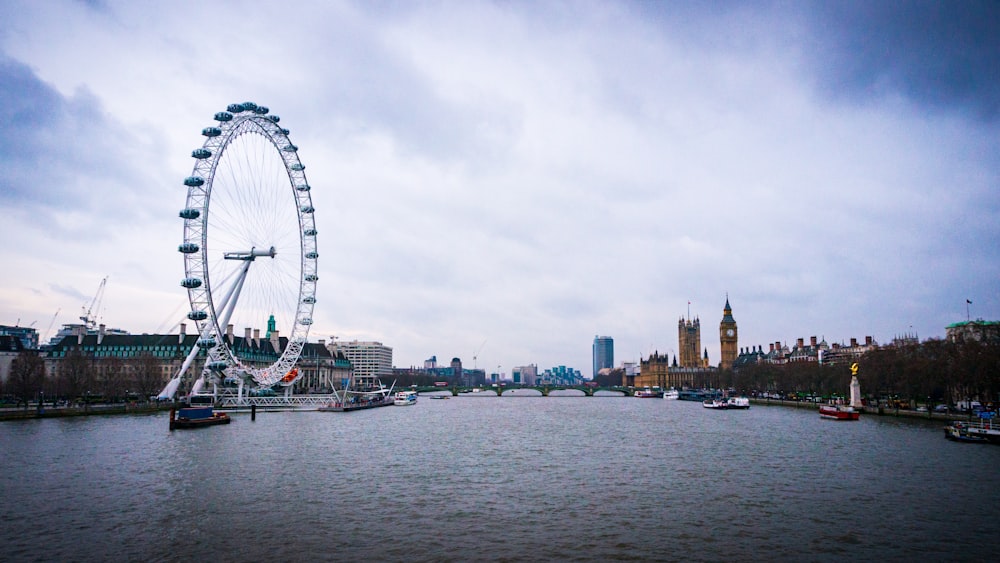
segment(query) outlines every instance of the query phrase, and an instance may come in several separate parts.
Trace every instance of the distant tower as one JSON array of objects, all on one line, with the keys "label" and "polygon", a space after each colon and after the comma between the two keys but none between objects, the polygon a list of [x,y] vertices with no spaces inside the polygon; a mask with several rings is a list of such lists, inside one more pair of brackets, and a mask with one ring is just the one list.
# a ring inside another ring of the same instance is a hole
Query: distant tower
[{"label": "distant tower", "polygon": [[702,367],[703,364],[700,357],[701,344],[700,339],[700,321],[697,317],[693,321],[682,317],[679,321],[678,326],[679,347],[680,361],[680,367],[685,368],[695,368]]},{"label": "distant tower", "polygon": [[720,343],[721,357],[720,368],[724,370],[731,369],[737,357],[738,351],[738,335],[737,324],[732,315],[731,307],[727,295],[724,311],[724,315],[720,325]]},{"label": "distant tower", "polygon": [[592,347],[593,371],[592,377],[596,377],[601,368],[614,368],[613,338],[608,336],[595,336]]}]

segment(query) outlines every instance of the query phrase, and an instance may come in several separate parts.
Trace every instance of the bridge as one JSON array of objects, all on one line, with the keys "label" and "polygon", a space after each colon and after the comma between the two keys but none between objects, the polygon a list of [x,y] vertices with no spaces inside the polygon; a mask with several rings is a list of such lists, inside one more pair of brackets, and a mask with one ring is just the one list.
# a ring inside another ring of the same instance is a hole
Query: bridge
[{"label": "bridge", "polygon": [[583,385],[574,386],[554,385],[540,385],[536,386],[509,386],[487,387],[471,387],[457,386],[445,387],[425,386],[414,388],[419,393],[426,393],[448,391],[454,396],[462,394],[487,393],[494,393],[499,396],[513,391],[524,390],[534,390],[540,392],[542,396],[547,397],[554,391],[563,391],[568,390],[581,391],[585,396],[592,397],[597,391],[606,391],[623,394],[625,396],[633,396],[634,389],[620,386],[606,387],[594,387]]}]

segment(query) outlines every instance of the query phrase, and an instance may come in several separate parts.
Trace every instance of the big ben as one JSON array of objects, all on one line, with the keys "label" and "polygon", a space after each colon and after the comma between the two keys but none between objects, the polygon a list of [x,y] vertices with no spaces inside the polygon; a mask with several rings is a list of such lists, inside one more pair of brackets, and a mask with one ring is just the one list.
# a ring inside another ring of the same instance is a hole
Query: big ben
[{"label": "big ben", "polygon": [[724,315],[720,325],[720,355],[721,357],[720,368],[724,370],[731,369],[737,357],[738,350],[737,345],[738,339],[737,324],[732,315],[732,311],[727,295],[724,311]]}]

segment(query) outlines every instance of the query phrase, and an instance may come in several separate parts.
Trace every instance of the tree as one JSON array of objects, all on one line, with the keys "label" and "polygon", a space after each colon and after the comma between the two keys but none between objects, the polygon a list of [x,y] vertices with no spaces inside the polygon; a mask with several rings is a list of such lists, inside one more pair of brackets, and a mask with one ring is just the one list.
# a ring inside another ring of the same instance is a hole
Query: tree
[{"label": "tree", "polygon": [[158,392],[162,389],[165,383],[163,379],[159,361],[151,354],[146,352],[133,359],[130,366],[131,376],[129,384],[144,401],[149,397]]},{"label": "tree", "polygon": [[119,358],[115,356],[111,356],[101,360],[103,377],[99,384],[100,391],[106,400],[111,401],[120,397],[124,397],[127,390],[126,369],[125,363]]},{"label": "tree", "polygon": [[11,391],[18,399],[18,406],[23,402],[26,409],[29,401],[42,389],[44,381],[44,362],[36,351],[26,350],[19,353],[12,362],[8,385]]},{"label": "tree", "polygon": [[62,388],[70,400],[76,399],[86,392],[90,392],[93,382],[93,367],[90,358],[86,356],[79,350],[70,350],[59,363],[58,372]]}]

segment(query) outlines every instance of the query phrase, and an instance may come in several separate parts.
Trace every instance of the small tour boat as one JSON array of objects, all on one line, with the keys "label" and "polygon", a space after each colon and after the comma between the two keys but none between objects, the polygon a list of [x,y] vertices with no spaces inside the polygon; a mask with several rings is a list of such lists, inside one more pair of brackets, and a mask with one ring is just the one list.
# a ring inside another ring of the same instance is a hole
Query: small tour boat
[{"label": "small tour boat", "polygon": [[973,443],[985,443],[989,441],[985,437],[978,435],[974,435],[969,433],[967,424],[960,421],[956,421],[950,425],[944,427],[945,438],[954,441]]},{"label": "small tour boat", "polygon": [[647,387],[647,388],[635,391],[634,396],[640,398],[657,398],[661,397],[661,393],[652,389]]},{"label": "small tour boat", "polygon": [[680,394],[679,390],[675,389],[669,389],[664,392],[663,398],[667,400],[678,400]]},{"label": "small tour boat", "polygon": [[170,414],[170,422],[169,426],[170,430],[179,429],[186,429],[223,424],[229,424],[231,420],[228,414],[220,412],[214,412],[211,406],[202,406],[200,407],[185,407],[178,410],[171,409]]},{"label": "small tour boat", "polygon": [[732,410],[745,410],[750,408],[750,400],[746,397],[730,397],[726,402],[726,408]]},{"label": "small tour boat", "polygon": [[726,398],[708,399],[702,402],[704,408],[720,410],[744,410],[749,409],[750,405],[749,399],[745,397],[732,397]]},{"label": "small tour boat", "polygon": [[834,420],[859,420],[860,412],[852,407],[843,405],[821,405],[819,408],[819,413],[821,417]]},{"label": "small tour boat", "polygon": [[416,404],[417,400],[417,393],[414,391],[399,391],[394,396],[394,406],[408,406]]}]

